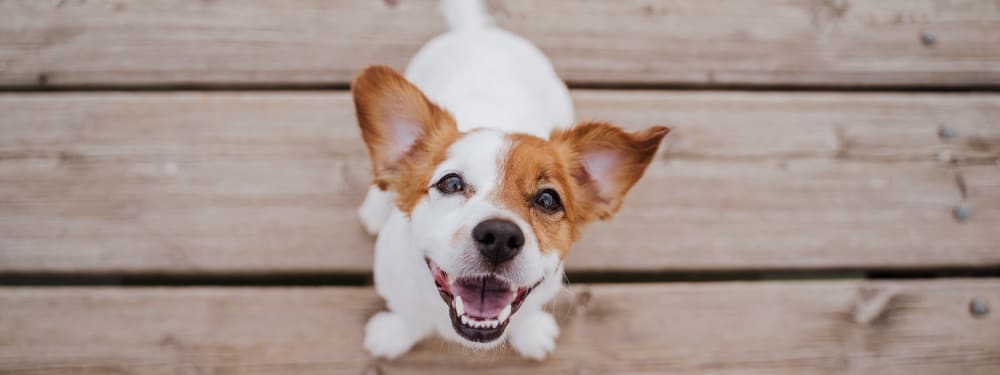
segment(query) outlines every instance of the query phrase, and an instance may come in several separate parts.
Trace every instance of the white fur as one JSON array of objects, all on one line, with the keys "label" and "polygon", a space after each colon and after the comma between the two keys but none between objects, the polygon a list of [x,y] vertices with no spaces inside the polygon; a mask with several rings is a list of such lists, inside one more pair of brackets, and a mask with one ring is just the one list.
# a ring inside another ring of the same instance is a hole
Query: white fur
[{"label": "white fur", "polygon": [[[527,358],[542,359],[554,348],[558,330],[555,320],[541,308],[561,289],[563,267],[555,251],[543,251],[528,222],[488,198],[500,183],[499,168],[510,146],[503,133],[522,132],[546,138],[552,129],[571,126],[573,119],[573,108],[567,89],[543,54],[527,41],[505,31],[493,28],[481,2],[470,0],[445,0],[441,6],[453,30],[432,40],[416,54],[405,75],[432,100],[453,114],[461,131],[470,132],[450,147],[446,158],[434,171],[431,184],[449,173],[459,173],[474,192],[471,196],[443,195],[428,186],[428,196],[418,202],[409,218],[392,204],[393,194],[372,187],[358,213],[368,232],[376,233],[374,274],[376,290],[385,300],[390,311],[376,314],[366,326],[365,348],[375,356],[394,358],[408,351],[416,342],[434,332],[448,339],[475,348],[491,348],[507,340],[515,350]],[[424,259],[428,257],[450,275],[471,275],[468,259],[478,256],[470,232],[477,223],[490,218],[505,218],[517,224],[525,235],[525,246],[513,261],[513,271],[507,278],[516,286],[529,286],[540,280],[545,280],[529,294],[519,310],[512,316],[504,337],[487,344],[474,343],[460,337],[452,327],[447,306],[441,299]]]},{"label": "white fur", "polygon": [[367,232],[372,235],[377,235],[393,210],[394,195],[390,192],[384,191],[372,185],[369,189],[365,199],[359,209],[358,214],[361,221]]},{"label": "white fur", "polygon": [[428,98],[451,112],[462,131],[485,127],[510,132],[519,132],[547,138],[552,129],[570,127],[574,119],[572,102],[565,84],[559,79],[550,63],[538,49],[522,38],[498,28],[477,28],[456,30],[439,36],[427,43],[413,58],[406,70],[406,78],[420,88]]},{"label": "white fur", "polygon": [[480,1],[458,0],[443,0],[440,4],[440,8],[447,22],[449,29],[454,30],[480,28],[492,25],[492,17],[489,16],[484,8],[485,4]]}]

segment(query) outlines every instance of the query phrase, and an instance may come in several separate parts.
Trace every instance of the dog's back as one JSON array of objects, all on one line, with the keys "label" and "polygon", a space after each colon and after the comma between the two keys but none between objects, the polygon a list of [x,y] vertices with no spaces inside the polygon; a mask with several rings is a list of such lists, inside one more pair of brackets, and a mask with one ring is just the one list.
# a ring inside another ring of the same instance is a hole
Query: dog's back
[{"label": "dog's back", "polygon": [[444,107],[454,115],[462,131],[480,127],[494,128],[508,132],[521,132],[547,138],[552,129],[570,127],[574,119],[572,103],[565,85],[557,76],[551,64],[543,54],[527,40],[493,26],[491,17],[485,12],[484,4],[478,0],[443,0],[440,7],[451,30],[427,43],[412,59],[405,73],[406,78],[415,84],[433,101]]}]

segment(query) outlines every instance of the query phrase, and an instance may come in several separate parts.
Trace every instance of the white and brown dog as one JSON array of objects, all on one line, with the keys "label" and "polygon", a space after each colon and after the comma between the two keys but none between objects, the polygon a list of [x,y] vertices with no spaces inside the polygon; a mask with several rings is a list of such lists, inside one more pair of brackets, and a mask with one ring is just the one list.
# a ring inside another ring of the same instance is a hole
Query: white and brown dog
[{"label": "white and brown dog", "polygon": [[384,298],[390,311],[377,313],[367,324],[364,347],[375,356],[393,358],[407,352],[415,343],[433,333],[474,348],[492,348],[507,340],[520,355],[540,360],[554,349],[559,325],[542,306],[559,292],[563,277],[563,261],[584,224],[614,215],[628,190],[640,178],[669,128],[656,126],[633,134],[606,123],[588,122],[573,125],[573,107],[567,89],[543,54],[526,40],[492,26],[481,0],[444,0],[441,6],[451,30],[425,45],[408,65],[405,78],[386,66],[369,67],[352,84],[359,125],[373,164],[374,183],[358,213],[367,230],[376,236],[374,274],[377,293]]}]

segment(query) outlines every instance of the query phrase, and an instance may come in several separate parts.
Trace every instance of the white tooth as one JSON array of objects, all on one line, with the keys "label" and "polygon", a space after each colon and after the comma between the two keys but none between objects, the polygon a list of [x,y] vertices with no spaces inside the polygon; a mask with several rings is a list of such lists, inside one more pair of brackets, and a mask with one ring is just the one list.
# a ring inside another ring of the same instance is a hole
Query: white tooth
[{"label": "white tooth", "polygon": [[509,317],[511,313],[512,309],[511,305],[509,303],[500,313],[498,316],[498,321],[501,322],[505,322]]},{"label": "white tooth", "polygon": [[460,319],[462,323],[467,325],[469,324],[469,320],[467,316],[461,314]]},{"label": "white tooth", "polygon": [[499,321],[497,320],[491,320],[490,323],[491,328],[497,328],[499,324]]},{"label": "white tooth", "polygon": [[457,294],[454,298],[454,303],[457,315],[462,316],[465,314],[463,301],[461,297]]}]

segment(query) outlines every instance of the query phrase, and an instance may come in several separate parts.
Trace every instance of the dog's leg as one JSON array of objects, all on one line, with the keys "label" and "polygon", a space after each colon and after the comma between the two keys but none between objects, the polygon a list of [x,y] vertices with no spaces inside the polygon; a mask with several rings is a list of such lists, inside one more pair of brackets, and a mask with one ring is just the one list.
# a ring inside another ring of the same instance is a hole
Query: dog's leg
[{"label": "dog's leg", "polygon": [[562,289],[562,281],[563,269],[561,264],[552,277],[548,277],[532,291],[516,314],[510,318],[508,342],[522,357],[538,360],[544,359],[555,347],[555,341],[559,334],[559,327],[553,316],[544,310],[544,305],[555,297]]},{"label": "dog's leg", "polygon": [[381,225],[380,232],[375,244],[374,279],[376,292],[385,300],[389,311],[376,313],[368,322],[365,329],[364,348],[376,357],[395,358],[407,352],[414,344],[432,333],[433,322],[425,311],[426,303],[444,310],[444,306],[439,300],[433,279],[426,267],[423,259],[418,252],[412,251],[412,240],[408,234],[410,231],[406,217],[393,206],[388,209],[391,213]]},{"label": "dog's leg", "polygon": [[368,322],[365,329],[364,348],[375,357],[393,359],[407,352],[416,343],[429,334],[429,327],[425,327],[421,322],[412,322],[404,320],[402,315],[389,311],[376,313]]},{"label": "dog's leg", "polygon": [[393,207],[393,194],[389,192],[383,191],[372,185],[369,189],[365,199],[359,209],[358,214],[361,221],[367,232],[372,235],[376,235],[385,223],[391,212]]},{"label": "dog's leg", "polygon": [[549,313],[540,309],[532,311],[520,311],[518,319],[512,319],[510,324],[509,341],[511,345],[521,356],[532,359],[543,360],[555,347],[555,341],[559,334],[559,327],[553,316]]}]

